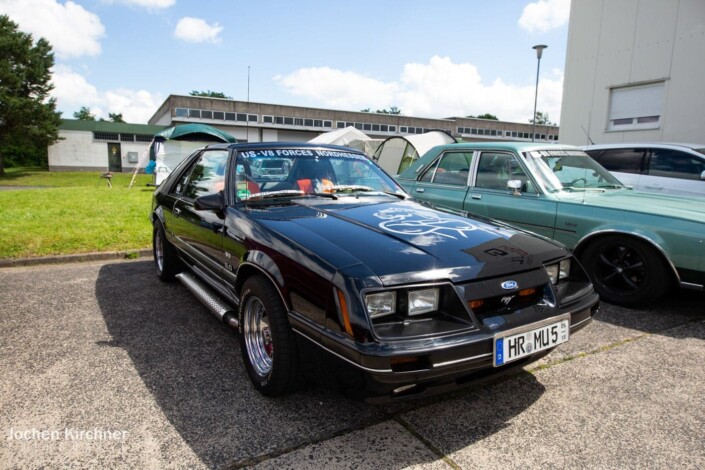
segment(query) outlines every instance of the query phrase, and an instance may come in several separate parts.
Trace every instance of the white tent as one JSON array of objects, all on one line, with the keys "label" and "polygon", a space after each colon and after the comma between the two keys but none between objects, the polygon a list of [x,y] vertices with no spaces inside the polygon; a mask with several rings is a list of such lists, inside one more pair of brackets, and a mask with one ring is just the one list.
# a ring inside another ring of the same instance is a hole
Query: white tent
[{"label": "white tent", "polygon": [[396,175],[400,173],[410,165],[413,161],[426,153],[426,152],[435,146],[458,142],[455,138],[443,131],[431,131],[426,133],[410,135],[390,137],[381,143],[374,154],[373,158],[381,168],[392,175]]},{"label": "white tent", "polygon": [[347,127],[324,133],[310,140],[310,143],[337,145],[343,146],[359,150],[370,156],[374,153],[382,141],[381,139],[375,139],[371,138],[351,125]]}]

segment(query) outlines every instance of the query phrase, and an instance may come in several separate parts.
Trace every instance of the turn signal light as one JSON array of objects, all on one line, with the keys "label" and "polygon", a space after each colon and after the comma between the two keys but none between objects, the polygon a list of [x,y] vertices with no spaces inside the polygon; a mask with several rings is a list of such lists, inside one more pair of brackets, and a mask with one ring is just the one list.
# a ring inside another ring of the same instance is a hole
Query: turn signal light
[{"label": "turn signal light", "polygon": [[339,303],[345,331],[351,336],[353,336],[353,333],[349,317],[349,315],[344,293],[338,289],[337,292]]},{"label": "turn signal light", "polygon": [[517,294],[521,297],[533,295],[536,291],[536,289],[534,288],[530,288],[522,290]]},{"label": "turn signal light", "polygon": [[478,299],[480,300],[472,300],[468,302],[468,306],[472,309],[476,309],[481,307],[484,303],[484,300],[482,299]]}]

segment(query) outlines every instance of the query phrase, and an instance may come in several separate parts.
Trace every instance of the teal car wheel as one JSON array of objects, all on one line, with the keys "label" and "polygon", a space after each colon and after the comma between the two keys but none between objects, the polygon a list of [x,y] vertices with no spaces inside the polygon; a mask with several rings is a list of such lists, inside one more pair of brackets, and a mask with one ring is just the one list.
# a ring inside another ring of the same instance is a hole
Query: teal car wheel
[{"label": "teal car wheel", "polygon": [[635,238],[624,236],[608,236],[594,241],[586,248],[581,257],[581,261],[593,281],[595,289],[603,300],[611,303],[628,306],[641,305],[654,301],[665,293],[670,281],[665,263],[654,249],[644,242]]}]

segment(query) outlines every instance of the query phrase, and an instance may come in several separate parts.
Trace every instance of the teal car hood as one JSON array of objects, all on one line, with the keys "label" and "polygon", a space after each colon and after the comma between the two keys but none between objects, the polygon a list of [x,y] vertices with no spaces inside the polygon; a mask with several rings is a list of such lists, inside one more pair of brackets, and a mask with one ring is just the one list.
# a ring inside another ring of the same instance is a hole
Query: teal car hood
[{"label": "teal car hood", "polygon": [[635,191],[627,189],[609,190],[605,192],[561,192],[557,197],[560,201],[585,204],[591,206],[622,210],[672,217],[698,222],[705,222],[705,198],[669,196]]}]

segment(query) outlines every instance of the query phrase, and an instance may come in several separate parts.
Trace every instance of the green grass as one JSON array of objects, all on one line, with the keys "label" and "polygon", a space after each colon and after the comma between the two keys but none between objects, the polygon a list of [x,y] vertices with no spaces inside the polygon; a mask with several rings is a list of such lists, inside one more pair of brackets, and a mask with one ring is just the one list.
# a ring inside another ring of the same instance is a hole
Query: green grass
[{"label": "green grass", "polygon": [[49,172],[41,169],[7,169],[7,175],[0,178],[0,186],[44,186],[44,189],[0,190],[0,259],[94,252],[99,251],[128,251],[148,248],[151,244],[151,226],[148,219],[153,189],[145,186],[151,179],[151,175],[138,175],[132,188],[128,188],[132,173],[115,173],[112,181],[113,187],[109,188],[105,180],[99,178],[100,172]]}]

